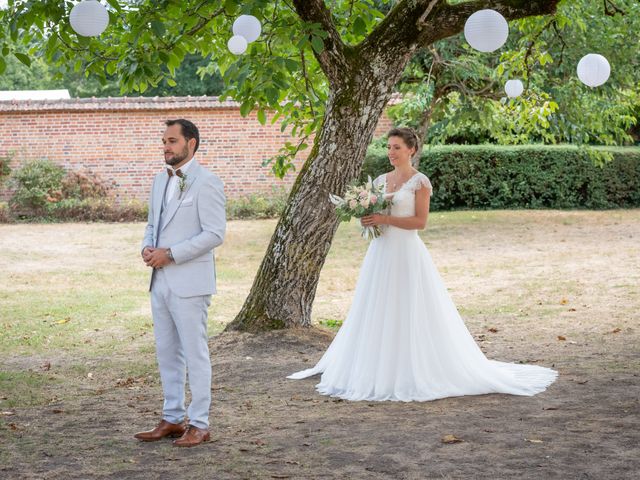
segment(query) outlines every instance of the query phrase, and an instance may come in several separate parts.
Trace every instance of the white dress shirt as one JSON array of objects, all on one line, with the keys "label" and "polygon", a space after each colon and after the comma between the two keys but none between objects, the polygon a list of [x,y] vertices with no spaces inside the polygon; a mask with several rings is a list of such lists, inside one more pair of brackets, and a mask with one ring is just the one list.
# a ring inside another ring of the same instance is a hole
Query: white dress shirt
[{"label": "white dress shirt", "polygon": [[[165,201],[167,204],[173,199],[177,192],[180,178],[175,173],[176,169],[169,165],[166,167],[174,171],[174,176],[169,177],[169,181],[166,192]],[[195,157],[194,157],[181,167],[179,168],[183,175],[187,175],[187,172]]]}]

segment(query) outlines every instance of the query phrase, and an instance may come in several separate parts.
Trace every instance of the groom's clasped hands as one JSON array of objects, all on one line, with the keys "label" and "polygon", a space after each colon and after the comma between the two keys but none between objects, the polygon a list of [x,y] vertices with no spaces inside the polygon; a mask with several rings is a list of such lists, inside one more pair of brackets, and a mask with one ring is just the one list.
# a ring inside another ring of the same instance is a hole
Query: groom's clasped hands
[{"label": "groom's clasped hands", "polygon": [[167,252],[168,249],[164,248],[145,247],[142,253],[142,257],[145,263],[148,267],[157,268],[161,268],[172,262]]}]

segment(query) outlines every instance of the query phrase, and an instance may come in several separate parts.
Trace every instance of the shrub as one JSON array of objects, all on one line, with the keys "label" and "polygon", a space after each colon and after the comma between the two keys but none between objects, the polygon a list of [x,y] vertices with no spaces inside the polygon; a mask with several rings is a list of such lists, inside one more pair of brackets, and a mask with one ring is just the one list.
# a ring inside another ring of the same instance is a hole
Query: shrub
[{"label": "shrub", "polygon": [[68,171],[62,180],[61,191],[63,199],[90,199],[103,198],[108,197],[111,185],[89,172],[72,171]]},{"label": "shrub", "polygon": [[10,211],[9,206],[6,202],[0,202],[0,223],[10,223],[14,221]]},{"label": "shrub", "polygon": [[9,165],[11,161],[11,157],[7,156],[8,157],[0,157],[0,185],[3,183],[6,178],[10,175],[11,171],[10,165]]},{"label": "shrub", "polygon": [[97,221],[114,222],[126,222],[143,221],[147,220],[148,207],[145,203],[133,200],[123,204],[118,204],[111,198],[88,198],[84,199],[71,198],[62,200],[51,205],[48,210],[48,219],[59,221],[70,221],[93,222]]},{"label": "shrub", "polygon": [[[430,203],[433,210],[468,208],[492,209],[507,208],[627,208],[640,206],[640,148],[601,148],[600,152],[613,158],[601,166],[594,164],[593,156],[588,150],[572,146],[525,146],[509,147],[485,145],[471,146],[450,145],[429,148],[423,151],[419,169],[430,178],[434,186],[434,193]],[[373,178],[391,169],[385,151],[377,146],[369,150],[363,169],[361,181],[369,175]]]},{"label": "shrub", "polygon": [[126,204],[116,204],[110,193],[111,185],[89,172],[83,171],[66,171],[61,167],[47,160],[38,160],[27,163],[13,174],[16,191],[11,201],[18,217],[31,220],[78,221],[132,221],[145,219],[146,205],[139,202],[130,202]]},{"label": "shrub", "polygon": [[46,160],[35,160],[27,163],[13,173],[12,179],[16,190],[10,202],[12,206],[18,210],[18,214],[36,215],[40,215],[44,214],[48,204],[62,199],[62,180],[65,174],[65,170],[61,167],[50,161]]},{"label": "shrub", "polygon": [[288,195],[287,191],[283,188],[273,188],[271,194],[253,194],[237,199],[227,199],[226,212],[229,220],[238,219],[261,219],[278,217],[285,208]]}]

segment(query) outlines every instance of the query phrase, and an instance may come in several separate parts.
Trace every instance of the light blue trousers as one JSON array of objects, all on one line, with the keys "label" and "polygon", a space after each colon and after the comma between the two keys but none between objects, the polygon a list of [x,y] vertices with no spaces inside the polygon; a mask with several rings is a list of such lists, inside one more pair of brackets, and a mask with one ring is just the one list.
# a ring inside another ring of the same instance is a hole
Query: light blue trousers
[{"label": "light blue trousers", "polygon": [[[171,292],[166,281],[165,272],[161,268],[155,272],[151,295],[151,301],[157,357],[164,396],[163,419],[172,423],[181,423],[187,414],[190,425],[200,428],[208,428],[209,422],[208,418],[211,399],[211,366],[208,346],[207,321],[207,309],[210,304],[211,296],[179,297]],[[191,403],[185,412],[185,387],[187,372],[191,394]]]}]

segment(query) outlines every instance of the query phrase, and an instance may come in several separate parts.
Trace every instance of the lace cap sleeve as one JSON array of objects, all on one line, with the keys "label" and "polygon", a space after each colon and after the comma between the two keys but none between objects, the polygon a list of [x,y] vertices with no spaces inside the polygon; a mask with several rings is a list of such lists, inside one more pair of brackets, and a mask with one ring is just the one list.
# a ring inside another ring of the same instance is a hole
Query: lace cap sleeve
[{"label": "lace cap sleeve", "polygon": [[428,177],[419,171],[412,180],[411,188],[414,192],[422,188],[422,187],[426,187],[429,191],[429,195],[432,196],[433,194],[433,188],[431,183]]}]

